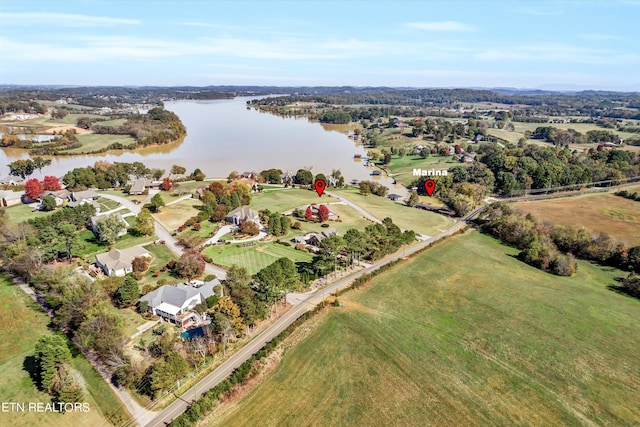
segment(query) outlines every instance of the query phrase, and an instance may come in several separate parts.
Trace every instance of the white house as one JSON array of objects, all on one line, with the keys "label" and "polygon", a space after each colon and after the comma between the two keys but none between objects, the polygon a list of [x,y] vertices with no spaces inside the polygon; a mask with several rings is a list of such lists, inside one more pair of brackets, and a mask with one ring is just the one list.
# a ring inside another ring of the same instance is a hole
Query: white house
[{"label": "white house", "polygon": [[138,245],[127,249],[112,249],[108,252],[99,254],[96,255],[96,265],[103,270],[106,275],[111,276],[123,276],[133,271],[132,264],[134,258],[141,257],[152,258],[148,251]]},{"label": "white house", "polygon": [[143,296],[140,300],[148,303],[149,310],[152,314],[157,315],[173,323],[179,324],[184,327],[187,322],[196,321],[200,318],[198,314],[190,311],[196,306],[215,294],[215,288],[221,285],[218,278],[197,287],[183,284],[169,285],[165,285]]},{"label": "white house", "polygon": [[8,185],[12,186],[21,185],[25,183],[24,179],[20,177],[10,175],[0,180],[0,185]]},{"label": "white house", "polygon": [[8,191],[0,191],[0,201],[3,207],[12,206],[21,202],[22,194],[24,194],[20,192]]},{"label": "white house", "polygon": [[235,225],[240,225],[246,221],[252,221],[259,225],[259,215],[257,211],[244,207],[239,207],[229,212],[225,219],[226,221]]}]

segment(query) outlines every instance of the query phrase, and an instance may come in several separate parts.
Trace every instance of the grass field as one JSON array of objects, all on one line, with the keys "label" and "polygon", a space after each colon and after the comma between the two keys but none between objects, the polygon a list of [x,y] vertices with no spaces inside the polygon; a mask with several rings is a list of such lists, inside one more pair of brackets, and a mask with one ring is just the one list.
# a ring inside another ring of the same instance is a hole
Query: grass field
[{"label": "grass field", "polygon": [[250,208],[256,210],[261,210],[268,209],[272,212],[283,212],[297,207],[314,203],[328,203],[337,201],[337,199],[324,195],[320,198],[314,190],[294,189],[283,189],[279,190],[268,191],[261,194],[257,194],[253,196]]},{"label": "grass field", "polygon": [[118,208],[121,204],[116,201],[102,197],[98,197],[97,201],[100,205],[101,209],[101,212],[109,211]]},{"label": "grass field", "polygon": [[50,119],[46,121],[53,123],[67,124],[76,125],[78,119],[84,117],[98,119],[102,119],[109,117],[101,115],[88,113],[71,113],[60,119]]},{"label": "grass field", "polygon": [[635,201],[616,196],[612,193],[598,193],[568,198],[512,203],[513,207],[526,213],[530,213],[539,220],[548,220],[556,224],[563,225],[582,226],[591,231],[608,233],[613,237],[632,245],[640,245],[640,202]]},{"label": "grass field", "polygon": [[640,340],[640,301],[606,289],[623,273],[581,262],[573,278],[560,278],[525,265],[513,257],[517,251],[475,231],[440,243],[423,254],[380,275],[368,288],[340,296],[343,307],[331,309],[305,339],[287,349],[281,363],[245,398],[222,414],[214,413],[201,425],[212,426],[382,425],[397,426],[420,425],[476,426],[493,425],[640,425],[640,367],[637,362],[637,344]]},{"label": "grass field", "polygon": [[83,135],[77,135],[78,139],[82,144],[82,147],[63,151],[66,153],[83,153],[96,151],[105,148],[109,145],[115,143],[120,143],[124,145],[136,144],[135,139],[128,135],[119,135],[97,134],[85,134]]},{"label": "grass field", "polygon": [[198,200],[187,199],[168,206],[162,207],[158,213],[152,215],[168,230],[171,231],[176,229],[181,225],[189,218],[198,214],[200,211],[192,206],[201,204]]},{"label": "grass field", "polygon": [[215,245],[207,248],[202,252],[211,257],[215,263],[226,266],[237,265],[243,266],[248,270],[251,275],[282,257],[289,258],[294,262],[303,261],[311,261],[312,255],[308,253],[300,251],[274,243],[259,243],[254,246],[246,248],[241,248],[236,245]]},{"label": "grass field", "polygon": [[[35,344],[41,335],[53,333],[47,328],[49,319],[22,291],[2,276],[0,280],[0,321],[3,325],[0,331],[0,367],[2,371],[0,378],[0,402],[51,402],[49,394],[38,391],[24,367],[25,358],[33,354]],[[0,413],[0,425],[20,426],[49,425],[86,426],[109,425],[103,416],[108,413],[124,416],[125,412],[118,399],[90,365],[83,356],[75,356],[72,362],[73,368],[82,375],[85,386],[83,401],[89,403],[90,411],[86,413],[81,412],[65,414],[29,412],[19,413]]]},{"label": "grass field", "polygon": [[404,229],[411,229],[419,233],[426,235],[435,235],[446,228],[453,223],[453,220],[444,216],[423,210],[410,208],[391,201],[388,198],[371,195],[367,196],[361,196],[356,188],[350,188],[346,190],[335,190],[334,192],[344,197],[353,202],[377,218],[382,220],[386,217],[391,217],[394,223]]},{"label": "grass field", "polygon": [[419,178],[412,175],[414,168],[419,168],[427,170],[433,169],[440,170],[444,170],[456,166],[462,165],[462,163],[458,161],[456,156],[451,156],[431,155],[424,159],[419,156],[412,155],[408,155],[401,158],[397,156],[393,156],[390,164],[387,169],[390,174],[398,175],[408,183],[413,180]]},{"label": "grass field", "polygon": [[40,217],[44,217],[50,215],[55,211],[44,212],[46,211],[38,211],[32,212],[32,211],[36,204],[26,204],[20,203],[15,205],[5,208],[5,212],[7,217],[12,223],[17,224],[21,223],[33,218]]}]

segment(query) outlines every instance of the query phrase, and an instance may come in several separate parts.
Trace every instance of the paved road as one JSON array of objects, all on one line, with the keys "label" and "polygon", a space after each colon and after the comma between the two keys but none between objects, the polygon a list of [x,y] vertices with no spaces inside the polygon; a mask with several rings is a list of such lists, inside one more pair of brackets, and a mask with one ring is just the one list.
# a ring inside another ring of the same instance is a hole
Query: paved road
[{"label": "paved road", "polygon": [[327,192],[325,193],[339,200],[343,203],[349,206],[355,210],[359,213],[364,217],[374,222],[378,223],[382,223],[382,221],[373,215],[356,204],[345,198],[335,193]]}]

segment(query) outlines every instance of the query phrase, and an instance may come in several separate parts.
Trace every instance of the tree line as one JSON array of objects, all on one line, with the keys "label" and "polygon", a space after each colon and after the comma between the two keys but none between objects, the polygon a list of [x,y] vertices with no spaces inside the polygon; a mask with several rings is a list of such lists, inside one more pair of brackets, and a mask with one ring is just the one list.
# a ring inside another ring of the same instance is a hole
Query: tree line
[{"label": "tree line", "polygon": [[537,268],[562,276],[570,276],[578,270],[575,258],[583,259],[634,273],[640,273],[640,246],[629,247],[605,233],[593,234],[582,228],[553,225],[546,222],[539,222],[530,214],[526,215],[513,209],[504,203],[493,203],[484,210],[478,221],[484,231],[505,242],[521,250],[519,259]]}]

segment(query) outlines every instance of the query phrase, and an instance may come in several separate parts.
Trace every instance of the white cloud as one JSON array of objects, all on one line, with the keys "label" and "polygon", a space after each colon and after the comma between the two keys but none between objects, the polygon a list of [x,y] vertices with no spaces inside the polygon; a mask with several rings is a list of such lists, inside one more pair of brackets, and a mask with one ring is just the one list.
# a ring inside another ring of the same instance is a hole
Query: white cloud
[{"label": "white cloud", "polygon": [[427,31],[438,32],[465,32],[474,31],[475,27],[462,23],[454,21],[440,21],[438,22],[410,22],[405,24],[406,27]]},{"label": "white cloud", "polygon": [[193,56],[206,56],[239,58],[258,60],[346,60],[362,57],[407,54],[406,49],[401,49],[393,43],[352,39],[344,40],[311,41],[298,38],[292,38],[269,40],[230,37],[204,38],[192,41],[171,41],[159,39],[140,38],[123,36],[86,36],[84,37],[69,37],[63,42],[30,42],[0,37],[0,54],[4,59],[23,60],[50,60],[68,62],[106,62],[110,60],[148,60],[158,58]]},{"label": "white cloud", "polygon": [[640,55],[629,53],[623,53],[615,50],[587,48],[567,44],[553,43],[541,44],[503,46],[499,49],[488,49],[479,51],[473,55],[474,60],[494,61],[504,60],[541,61],[569,62],[591,64],[603,64],[618,65],[637,61],[640,59]]},{"label": "white cloud", "polygon": [[78,14],[57,13],[49,12],[36,12],[10,13],[0,12],[0,23],[5,26],[14,25],[33,25],[37,24],[54,25],[70,27],[104,26],[125,25],[136,25],[141,23],[141,20],[98,16],[94,16]]}]

